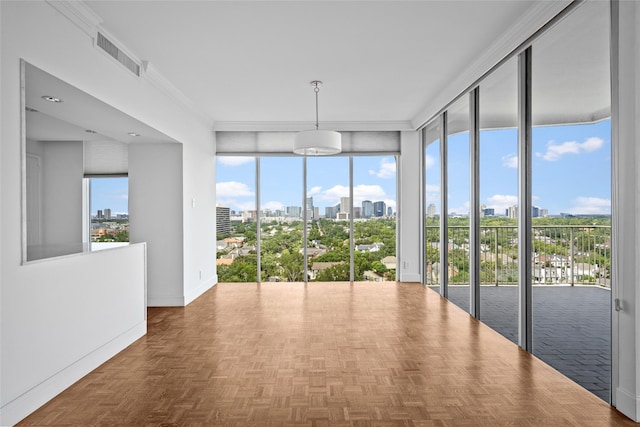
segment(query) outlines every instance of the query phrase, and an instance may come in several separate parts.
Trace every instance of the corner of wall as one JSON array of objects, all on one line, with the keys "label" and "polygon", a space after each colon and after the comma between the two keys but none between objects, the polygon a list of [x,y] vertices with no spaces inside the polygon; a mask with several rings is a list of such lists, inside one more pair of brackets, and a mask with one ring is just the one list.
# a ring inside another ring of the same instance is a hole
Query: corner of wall
[{"label": "corner of wall", "polygon": [[203,283],[198,287],[190,292],[186,293],[184,300],[184,304],[185,306],[189,304],[199,297],[207,291],[217,284],[218,281],[217,274],[208,280]]}]

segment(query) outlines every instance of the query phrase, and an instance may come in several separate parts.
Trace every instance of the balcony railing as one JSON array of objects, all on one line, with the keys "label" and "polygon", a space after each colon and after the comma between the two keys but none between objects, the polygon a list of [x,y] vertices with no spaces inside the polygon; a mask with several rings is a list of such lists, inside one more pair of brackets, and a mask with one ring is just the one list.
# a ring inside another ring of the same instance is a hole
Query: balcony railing
[{"label": "balcony railing", "polygon": [[[578,285],[588,284],[610,287],[611,243],[611,226],[570,226],[564,225],[548,226],[533,226],[532,276],[534,284],[561,284]],[[513,226],[480,226],[480,277],[482,285],[515,285],[518,279],[518,247],[517,228]],[[469,284],[469,226],[449,226],[448,231],[448,284]],[[426,283],[435,285],[440,283],[440,255],[439,226],[426,226]]]}]

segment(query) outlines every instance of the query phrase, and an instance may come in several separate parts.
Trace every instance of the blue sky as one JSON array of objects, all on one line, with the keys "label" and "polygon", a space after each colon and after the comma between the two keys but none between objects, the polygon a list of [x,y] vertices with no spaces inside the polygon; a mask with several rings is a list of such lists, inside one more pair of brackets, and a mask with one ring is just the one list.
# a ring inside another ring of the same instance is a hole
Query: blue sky
[{"label": "blue sky", "polygon": [[120,213],[128,213],[128,178],[124,177],[116,178],[91,178],[91,214],[95,216],[98,210],[103,210],[107,208],[111,209],[113,215]]},{"label": "blue sky", "polygon": [[[611,163],[610,120],[593,124],[540,127],[533,129],[533,189],[534,205],[548,209],[550,215],[563,213],[582,214],[609,214],[611,202]],[[506,208],[517,203],[517,133],[515,129],[481,131],[480,166],[480,191],[481,203],[496,210],[496,214],[503,214]],[[261,162],[261,208],[274,210],[289,206],[302,206],[302,157],[262,157]],[[251,157],[217,157],[217,203],[237,211],[255,209],[255,160]],[[365,156],[354,158],[354,195],[356,206],[360,206],[363,200],[384,201],[395,210],[396,188],[396,164],[394,156]],[[334,206],[340,202],[340,197],[348,196],[348,157],[317,157],[308,159],[308,192],[323,215],[325,206]],[[449,213],[468,214],[469,184],[468,133],[449,136]],[[93,178],[92,183],[92,215],[99,209],[111,208],[113,214],[128,212],[128,178]],[[440,185],[439,154],[437,144],[431,144],[425,151],[427,204],[434,203],[439,209]]]},{"label": "blue sky", "polygon": [[[302,206],[303,188],[303,159],[299,157],[262,157],[260,163],[261,209],[283,209],[289,206]],[[217,157],[217,203],[236,211],[255,210],[255,160],[251,157],[221,157]],[[354,158],[354,196],[355,206],[361,206],[362,200],[383,201],[395,211],[396,187],[396,164],[394,156],[367,156]],[[340,197],[349,197],[349,157],[309,157],[307,163],[307,191],[309,197],[313,197],[314,205],[320,208],[320,214],[324,215],[326,206],[334,206],[340,203]]]},{"label": "blue sky", "polygon": [[[551,216],[562,213],[583,214],[610,214],[611,204],[611,168],[610,120],[606,120],[595,124],[540,127],[533,128],[532,190],[534,205],[548,210]],[[482,131],[480,145],[480,203],[495,209],[496,214],[503,214],[507,207],[517,204],[517,131],[512,129]],[[468,214],[469,186],[469,174],[468,133],[449,136],[449,193],[448,201],[449,213]],[[432,144],[426,149],[425,160],[427,166],[427,204],[432,203],[439,209],[440,203],[440,183],[439,152],[437,144]]]}]

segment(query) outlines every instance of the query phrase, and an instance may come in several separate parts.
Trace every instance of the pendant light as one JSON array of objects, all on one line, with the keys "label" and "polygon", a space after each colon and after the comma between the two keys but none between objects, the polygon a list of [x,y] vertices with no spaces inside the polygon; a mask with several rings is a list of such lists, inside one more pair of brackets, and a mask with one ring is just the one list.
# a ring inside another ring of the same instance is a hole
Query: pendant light
[{"label": "pendant light", "polygon": [[318,97],[319,87],[323,82],[315,80],[310,83],[314,87],[316,107],[316,118],[315,129],[300,132],[295,135],[293,146],[293,151],[295,154],[316,156],[323,155],[333,155],[341,153],[341,134],[335,131],[323,130],[319,130],[318,113]]}]

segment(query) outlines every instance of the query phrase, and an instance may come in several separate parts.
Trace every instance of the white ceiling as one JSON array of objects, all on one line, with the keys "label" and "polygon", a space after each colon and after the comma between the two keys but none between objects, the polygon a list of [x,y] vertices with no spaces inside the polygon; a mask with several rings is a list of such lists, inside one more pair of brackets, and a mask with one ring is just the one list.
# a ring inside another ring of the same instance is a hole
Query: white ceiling
[{"label": "white ceiling", "polygon": [[[44,71],[30,64],[25,62],[25,83],[26,131],[27,139],[39,141],[69,141],[73,140],[94,141],[102,141],[113,140],[127,143],[136,142],[177,142],[171,138],[59,79]],[[53,95],[61,99],[61,103],[54,103],[44,100],[43,96]],[[129,136],[130,131],[139,134],[139,136]]]},{"label": "white ceiling", "polygon": [[[98,30],[147,66],[147,73],[154,72],[171,84],[195,111],[216,129],[233,130],[261,129],[288,130],[310,126],[315,117],[313,87],[308,83],[316,78],[325,82],[320,91],[320,123],[338,130],[400,129],[415,129],[429,116],[460,92],[450,92],[453,83],[483,60],[501,37],[519,25],[540,5],[528,0],[500,1],[232,1],[93,1],[69,4],[87,6]],[[587,2],[534,42],[534,123],[538,125],[595,121],[609,116],[608,2]],[[39,115],[28,114],[30,137],[37,140],[89,139],[113,139],[125,142],[172,141],[166,136],[36,68],[27,69],[27,106],[41,111]],[[481,84],[481,106],[483,127],[516,126],[516,62],[514,57]],[[467,113],[455,114],[455,108],[450,111],[450,130],[466,129]],[[53,106],[39,97],[49,92],[75,101]],[[128,130],[141,133],[144,137],[127,137]],[[98,134],[86,134],[85,129],[96,130]]]},{"label": "white ceiling", "polygon": [[457,76],[473,63],[515,22],[536,2],[530,1],[446,1],[95,1],[85,2],[102,20],[99,26],[140,60],[148,61],[212,122],[312,122],[315,117],[313,91],[308,82],[317,79],[325,82],[320,92],[320,122],[410,122]]}]

